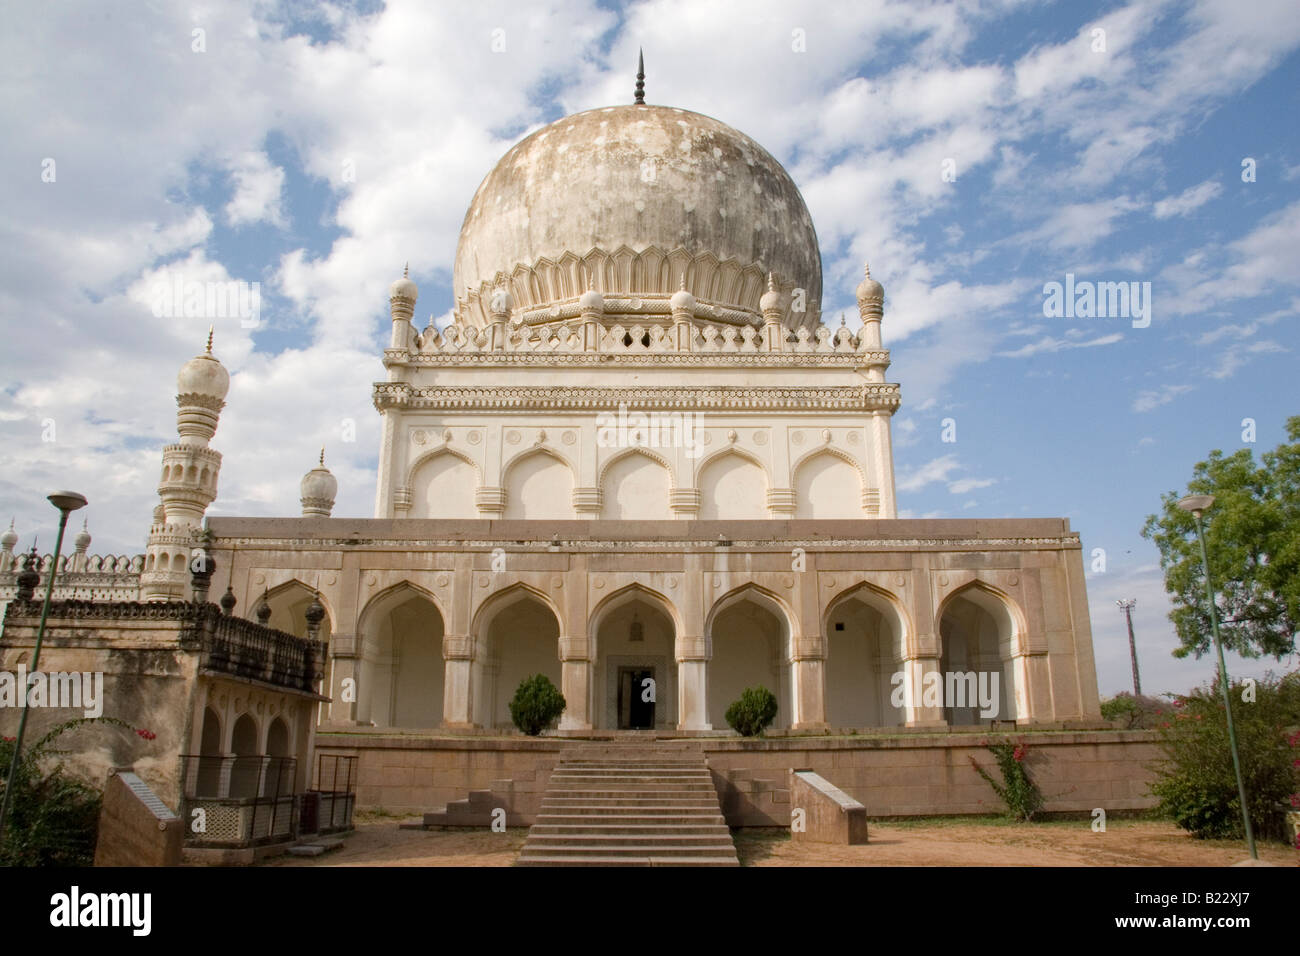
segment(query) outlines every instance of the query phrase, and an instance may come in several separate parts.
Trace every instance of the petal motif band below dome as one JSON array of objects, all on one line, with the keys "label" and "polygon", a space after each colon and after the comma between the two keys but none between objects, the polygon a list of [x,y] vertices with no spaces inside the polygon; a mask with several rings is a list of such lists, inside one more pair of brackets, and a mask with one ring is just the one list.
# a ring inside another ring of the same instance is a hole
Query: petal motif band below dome
[{"label": "petal motif band below dome", "polygon": [[711,117],[671,107],[630,105],[602,108],[566,117],[530,135],[506,153],[479,187],[462,225],[453,278],[459,321],[479,328],[491,321],[492,294],[499,286],[508,289],[515,321],[547,322],[574,311],[583,292],[594,286],[618,312],[669,317],[668,299],[683,286],[696,297],[701,317],[738,324],[762,322],[760,303],[770,271],[782,296],[786,327],[814,326],[820,321],[821,261],[814,227],[799,191],[781,164],[749,137]]}]

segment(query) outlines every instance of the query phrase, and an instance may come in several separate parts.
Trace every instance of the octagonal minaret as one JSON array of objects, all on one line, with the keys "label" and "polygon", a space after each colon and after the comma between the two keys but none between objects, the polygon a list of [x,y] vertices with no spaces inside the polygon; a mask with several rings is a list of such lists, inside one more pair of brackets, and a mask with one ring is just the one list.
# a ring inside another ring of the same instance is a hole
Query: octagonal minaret
[{"label": "octagonal minaret", "polygon": [[198,545],[206,508],[215,498],[222,455],[207,445],[214,434],[230,381],[228,372],[212,354],[212,333],[210,329],[206,351],[181,366],[177,381],[177,426],[180,442],[165,447],[158,491],[160,499],[146,544],[146,564],[141,576],[141,599],[147,601],[184,600],[188,593],[192,552]]}]

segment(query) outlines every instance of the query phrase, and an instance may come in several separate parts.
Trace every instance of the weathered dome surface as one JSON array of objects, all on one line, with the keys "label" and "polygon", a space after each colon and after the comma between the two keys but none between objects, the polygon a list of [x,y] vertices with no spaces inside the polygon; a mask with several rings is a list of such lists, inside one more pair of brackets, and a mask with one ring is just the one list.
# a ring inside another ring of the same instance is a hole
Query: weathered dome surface
[{"label": "weathered dome surface", "polygon": [[799,191],[782,165],[752,139],[712,117],[665,106],[628,105],[597,109],[567,117],[532,134],[508,151],[480,186],[468,210],[460,235],[453,278],[459,316],[474,326],[489,321],[491,291],[503,284],[509,289],[517,313],[530,322],[560,317],[557,306],[568,303],[576,313],[578,297],[593,284],[612,312],[669,314],[668,298],[681,287],[681,275],[708,317],[735,323],[759,320],[759,303],[771,271],[788,307],[795,287],[805,290],[806,311],[787,316],[793,326],[815,323],[821,295],[821,262],[814,226]]},{"label": "weathered dome surface", "polygon": [[222,364],[208,352],[199,355],[185,363],[180,370],[177,381],[178,395],[195,394],[218,400],[224,399],[228,392],[230,381],[229,374]]}]

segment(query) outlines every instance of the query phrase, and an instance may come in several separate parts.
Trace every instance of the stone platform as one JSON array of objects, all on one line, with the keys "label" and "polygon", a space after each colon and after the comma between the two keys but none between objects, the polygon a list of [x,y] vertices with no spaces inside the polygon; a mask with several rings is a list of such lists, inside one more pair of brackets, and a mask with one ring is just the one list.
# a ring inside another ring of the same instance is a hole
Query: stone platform
[{"label": "stone platform", "polygon": [[[971,757],[996,774],[995,761],[983,743],[1011,739],[1028,745],[1027,767],[1046,798],[1046,814],[1087,814],[1099,806],[1108,812],[1145,810],[1155,805],[1146,788],[1154,776],[1148,766],[1159,757],[1156,735],[1148,731],[1088,731],[996,733],[920,733],[824,737],[724,738],[682,738],[673,746],[705,756],[729,826],[788,826],[790,819],[791,771],[812,770],[864,805],[872,818],[999,812],[999,800],[971,766]],[[470,791],[490,789],[510,780],[508,815],[512,825],[536,824],[552,774],[561,760],[592,742],[573,738],[505,736],[435,736],[430,734],[361,731],[346,733],[318,733],[317,753],[355,755],[358,759],[358,806],[421,814],[466,799]]]}]

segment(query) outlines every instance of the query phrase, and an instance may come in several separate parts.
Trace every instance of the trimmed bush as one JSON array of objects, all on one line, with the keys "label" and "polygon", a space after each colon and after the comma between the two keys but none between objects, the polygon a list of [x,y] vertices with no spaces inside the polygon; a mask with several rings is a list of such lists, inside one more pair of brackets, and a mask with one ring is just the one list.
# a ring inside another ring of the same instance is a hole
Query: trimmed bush
[{"label": "trimmed bush", "polygon": [[743,736],[749,737],[761,734],[774,720],[778,711],[778,701],[771,691],[764,687],[759,686],[745,689],[739,698],[729,706],[725,714],[725,719],[731,727]]},{"label": "trimmed bush", "polygon": [[544,674],[535,674],[520,683],[510,704],[511,718],[516,727],[529,736],[536,736],[563,713],[567,705],[564,696]]},{"label": "trimmed bush", "polygon": [[[1199,689],[1174,700],[1174,713],[1160,727],[1165,758],[1157,766],[1158,779],[1152,786],[1152,793],[1160,799],[1160,809],[1172,817],[1179,826],[1199,838],[1240,838],[1244,837],[1239,796],[1228,737],[1222,697],[1217,684]],[[1244,682],[1232,683],[1230,693],[1242,772],[1253,830],[1261,839],[1285,839],[1285,812],[1292,807],[1300,787],[1296,746],[1300,736],[1294,729],[1300,722],[1300,671],[1279,679],[1271,674],[1254,683],[1253,690]]]}]

